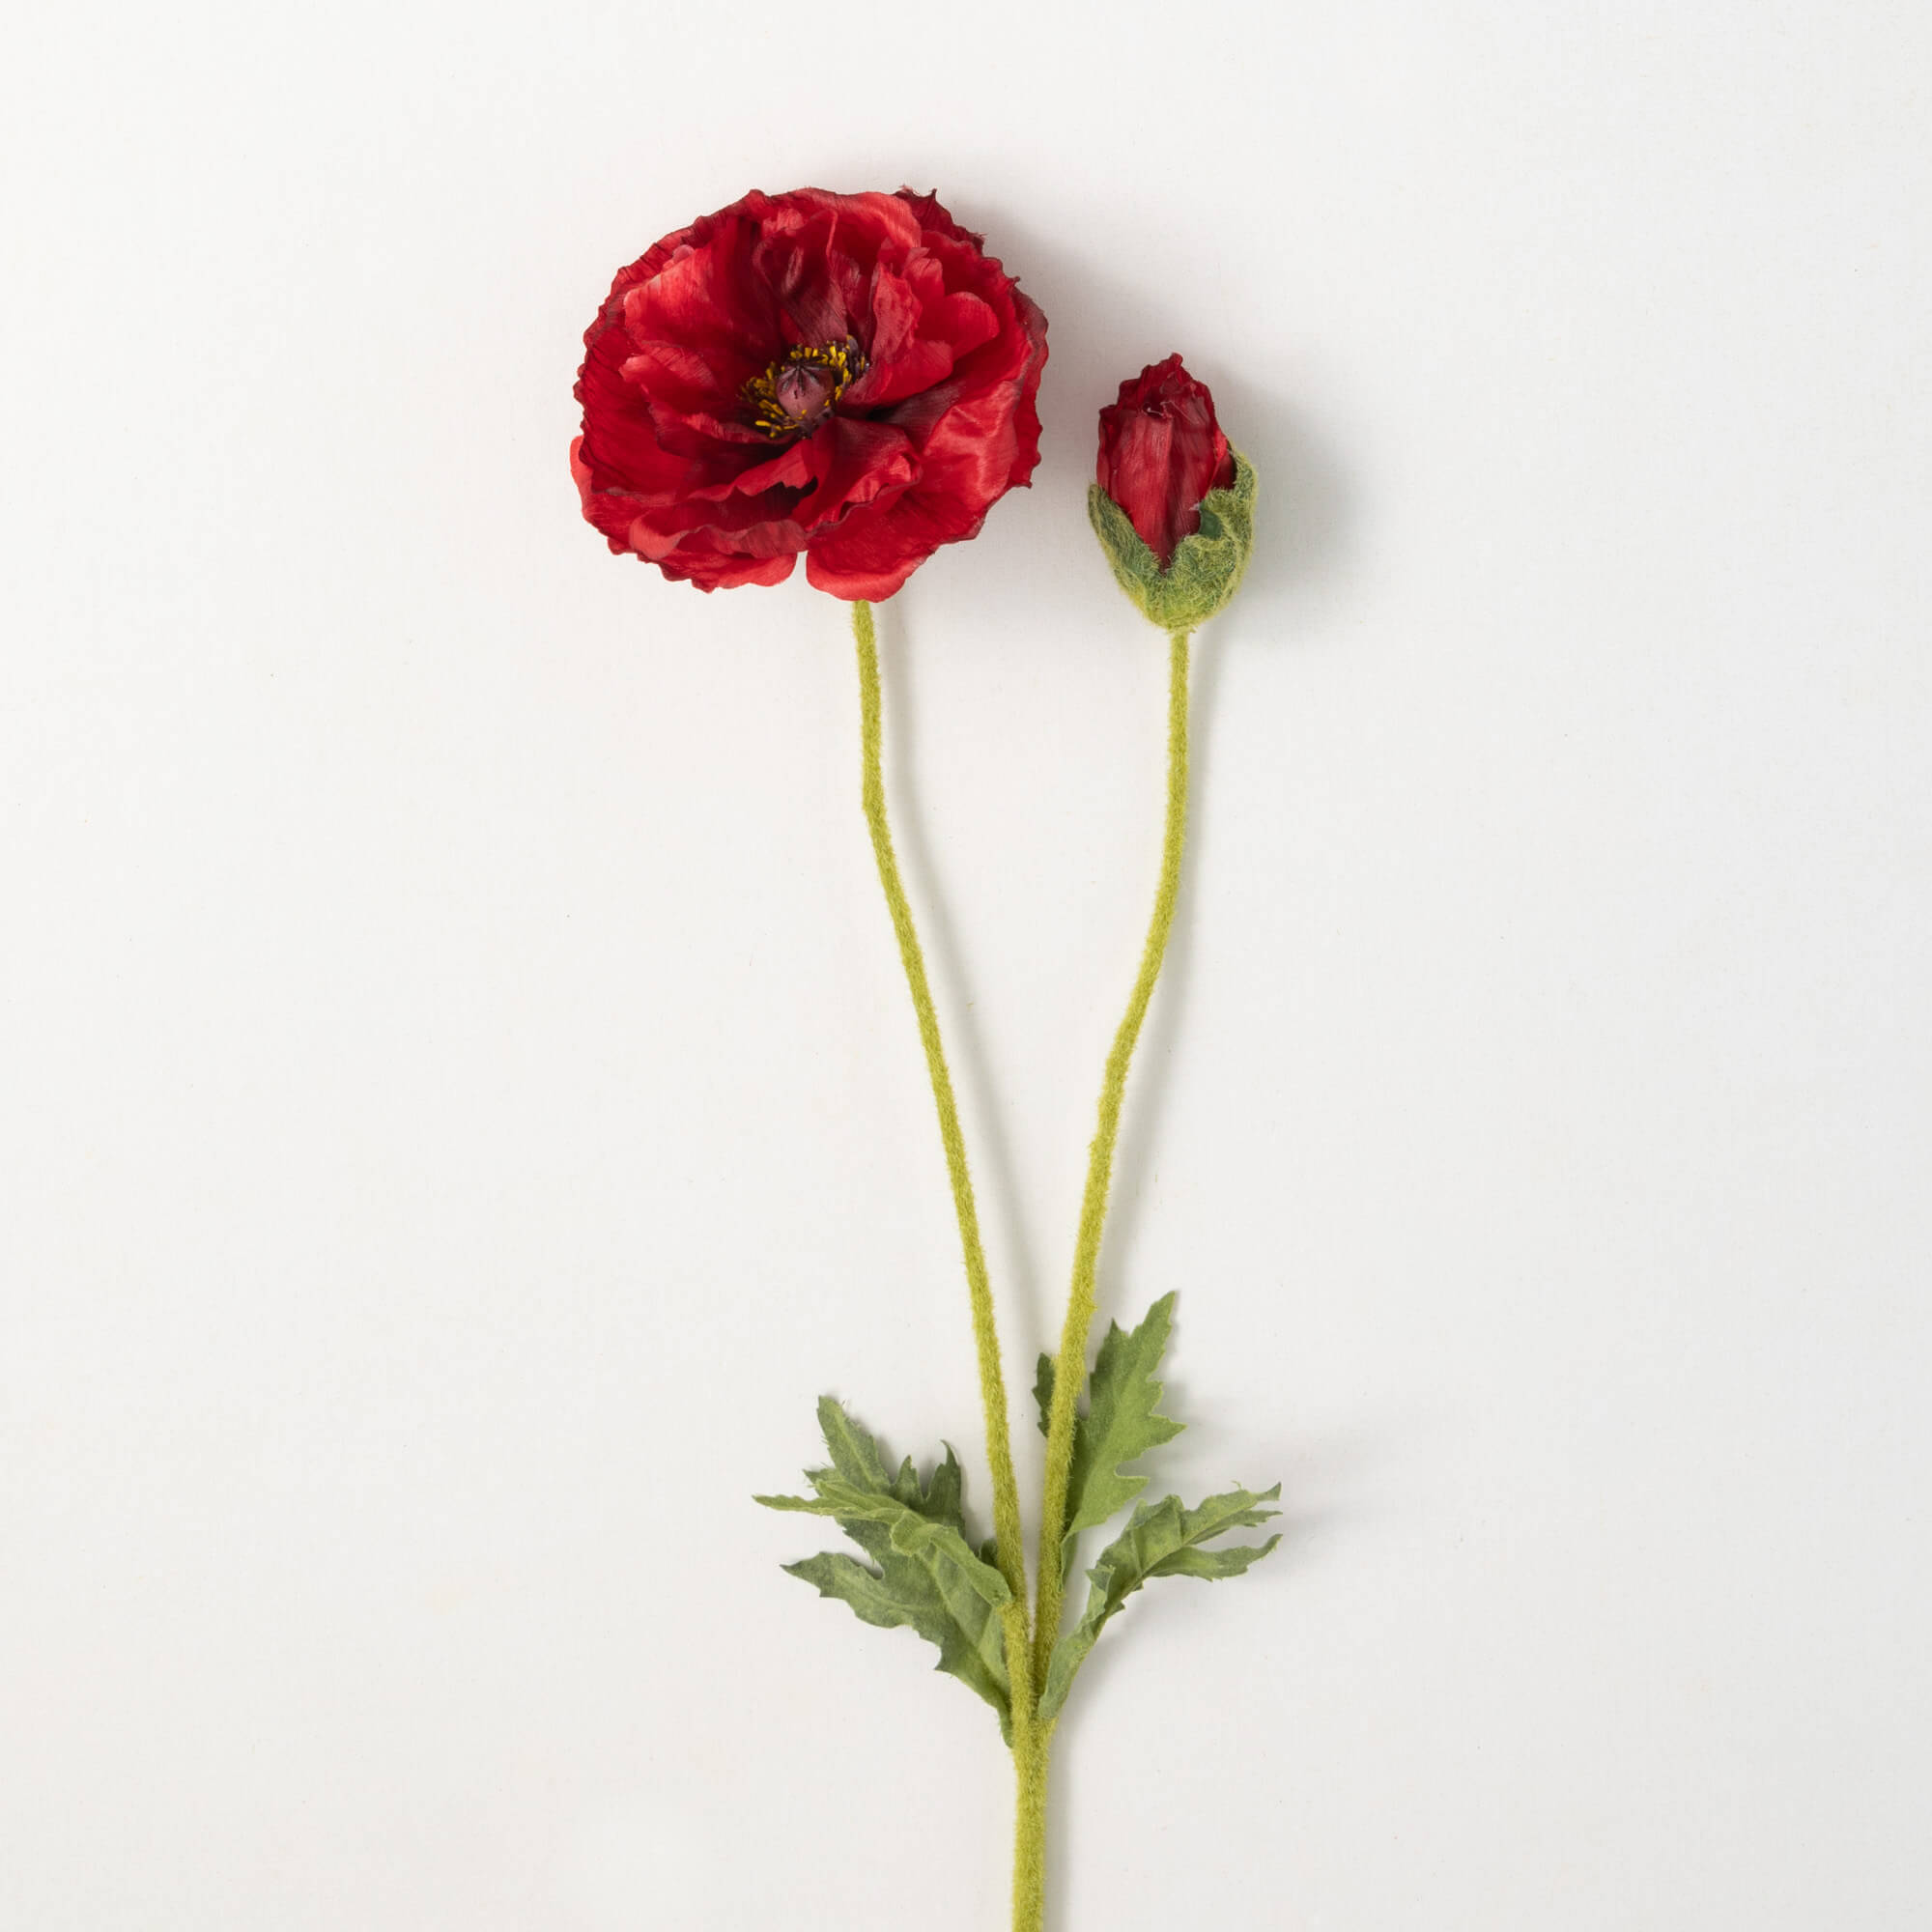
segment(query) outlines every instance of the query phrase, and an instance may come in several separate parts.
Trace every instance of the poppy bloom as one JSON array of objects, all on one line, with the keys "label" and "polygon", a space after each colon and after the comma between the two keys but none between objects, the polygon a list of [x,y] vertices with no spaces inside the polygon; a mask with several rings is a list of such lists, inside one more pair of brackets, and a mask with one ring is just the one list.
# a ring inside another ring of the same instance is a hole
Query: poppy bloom
[{"label": "poppy bloom", "polygon": [[782,582],[802,552],[812,585],[848,600],[888,598],[938,545],[972,537],[1006,490],[1028,482],[1037,461],[1039,425],[1035,400],[1046,353],[1044,316],[932,195],[869,193],[847,196],[809,187],[773,197],[757,192],[666,238],[619,274],[589,330],[576,391],[584,418],[571,457],[585,515],[617,554],[632,553],[704,589]]},{"label": "poppy bloom", "polygon": [[1200,529],[1202,502],[1210,491],[1231,486],[1236,469],[1229,444],[1218,424],[1210,391],[1185,370],[1178,353],[1121,384],[1117,402],[1100,410],[1097,485],[1122,509],[1136,532],[1164,567],[1171,564],[1179,542]]}]

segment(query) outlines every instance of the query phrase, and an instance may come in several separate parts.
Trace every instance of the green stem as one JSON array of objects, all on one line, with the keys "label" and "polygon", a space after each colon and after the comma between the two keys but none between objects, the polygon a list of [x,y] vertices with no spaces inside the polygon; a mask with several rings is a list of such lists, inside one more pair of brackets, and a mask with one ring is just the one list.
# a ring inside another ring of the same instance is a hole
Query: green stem
[{"label": "green stem", "polygon": [[1044,1913],[1045,1824],[1051,1729],[1037,1729],[1024,1745],[1015,1742],[1016,1805],[1012,1903],[1012,1932],[1042,1932]]},{"label": "green stem", "polygon": [[868,602],[854,601],[852,617],[860,677],[864,810],[925,1055],[955,1210],[969,1292],[992,1484],[998,1567],[1012,1596],[1003,1610],[1015,1752],[1033,1743],[1035,1698],[1028,1619],[1028,1592],[1018,1490],[1012,1462],[1007,1399],[993,1304],[962,1132],[917,930],[898,869],[888,820],[882,770],[881,693],[873,616]]},{"label": "green stem", "polygon": [[1061,1621],[1065,1584],[1061,1549],[1065,1522],[1076,1404],[1086,1380],[1086,1344],[1095,1303],[1095,1280],[1121,1114],[1128,1069],[1164,956],[1177,904],[1183,848],[1187,791],[1189,639],[1181,632],[1171,637],[1166,820],[1159,883],[1137,979],[1107,1060],[1082,1204],[1068,1301],[1057,1361],[1049,1425],[1039,1553],[1033,1680],[1042,1685]]}]

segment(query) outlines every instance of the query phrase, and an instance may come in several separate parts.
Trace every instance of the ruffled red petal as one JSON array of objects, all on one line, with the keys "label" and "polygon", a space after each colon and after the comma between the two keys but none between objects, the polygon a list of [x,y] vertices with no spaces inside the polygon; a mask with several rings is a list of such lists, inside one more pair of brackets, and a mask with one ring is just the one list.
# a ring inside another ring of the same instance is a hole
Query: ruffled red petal
[{"label": "ruffled red petal", "polygon": [[1101,410],[1095,479],[1127,516],[1139,536],[1166,566],[1180,541],[1199,529],[1202,500],[1211,489],[1228,487],[1234,477],[1234,464],[1225,434],[1219,429],[1209,389],[1186,371],[1178,353],[1122,384],[1116,403]]},{"label": "ruffled red petal", "polygon": [[[813,582],[845,597],[890,595],[937,545],[974,534],[997,497],[1032,476],[1040,434],[1035,400],[1046,352],[1044,317],[932,196],[800,190],[777,197],[756,193],[667,238],[620,274],[588,332],[577,391],[585,418],[571,458],[586,516],[615,551],[629,551],[701,587],[781,581],[802,550]],[[754,421],[746,387],[799,349],[844,345],[865,362],[822,416],[775,440]]]}]

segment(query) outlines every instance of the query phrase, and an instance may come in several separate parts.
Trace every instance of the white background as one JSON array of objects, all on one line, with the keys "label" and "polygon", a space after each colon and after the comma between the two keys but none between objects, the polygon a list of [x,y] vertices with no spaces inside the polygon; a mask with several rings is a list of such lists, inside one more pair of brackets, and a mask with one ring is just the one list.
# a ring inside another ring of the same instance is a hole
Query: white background
[{"label": "white background", "polygon": [[1932,1019],[1928,15],[1916,4],[1317,4],[821,9],[739,5],[43,7],[11,32],[5,100],[0,1131],[0,1923],[33,1932],[650,1932],[1002,1924],[1010,1795],[994,1725],[910,1634],[873,1632],[780,1574],[820,1528],[751,1506],[813,1457],[812,1400],[836,1389],[898,1451],[957,1442],[985,1499],[964,1296],[922,1065],[857,809],[856,693],[843,610],[804,583],[705,597],[604,552],[565,473],[580,337],[619,263],[750,186],[937,187],[1051,317],[1043,465],[973,543],[935,555],[883,618],[893,800],[952,1035],[1016,1386],[1057,1325],[1093,1098],[1150,899],[1157,839],[1164,645],[1113,591],[1083,518],[1096,408],[1144,361],[1182,349],[1264,479],[1262,552],[1199,662],[1195,830],[1176,948],[1132,1090],[1102,1308],[1129,1316],[1177,1288],[1175,1485],[1284,1482],[1286,1547],[1241,1583],[1150,1589],[1105,1638],[1060,1736],[1053,1923],[1350,1932],[1904,1931],[1929,1922]]}]

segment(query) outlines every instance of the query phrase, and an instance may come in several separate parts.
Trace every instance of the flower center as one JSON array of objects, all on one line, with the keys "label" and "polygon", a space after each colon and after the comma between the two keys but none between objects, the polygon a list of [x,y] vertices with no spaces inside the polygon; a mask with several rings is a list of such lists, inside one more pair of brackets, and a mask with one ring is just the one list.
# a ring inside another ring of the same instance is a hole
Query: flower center
[{"label": "flower center", "polygon": [[741,394],[750,411],[753,427],[774,440],[812,428],[832,409],[850,383],[866,371],[867,360],[853,337],[841,342],[817,346],[799,345],[744,384]]}]

